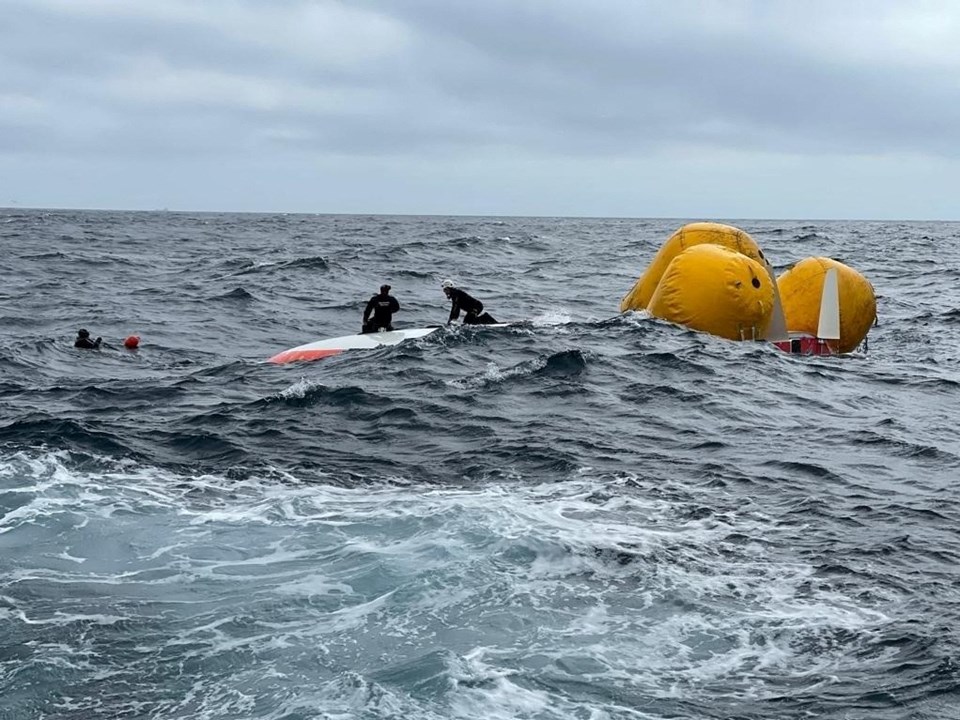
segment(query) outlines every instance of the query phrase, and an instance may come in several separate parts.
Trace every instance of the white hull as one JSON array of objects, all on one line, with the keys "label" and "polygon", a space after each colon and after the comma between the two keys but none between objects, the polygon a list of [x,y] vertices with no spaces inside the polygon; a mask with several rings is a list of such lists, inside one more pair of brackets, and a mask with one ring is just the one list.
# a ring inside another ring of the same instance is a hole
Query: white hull
[{"label": "white hull", "polygon": [[298,361],[316,360],[338,354],[346,350],[367,349],[373,349],[384,346],[396,345],[406,340],[424,337],[436,331],[438,327],[417,328],[343,336],[309,343],[286,350],[270,358],[268,362],[280,364]]}]

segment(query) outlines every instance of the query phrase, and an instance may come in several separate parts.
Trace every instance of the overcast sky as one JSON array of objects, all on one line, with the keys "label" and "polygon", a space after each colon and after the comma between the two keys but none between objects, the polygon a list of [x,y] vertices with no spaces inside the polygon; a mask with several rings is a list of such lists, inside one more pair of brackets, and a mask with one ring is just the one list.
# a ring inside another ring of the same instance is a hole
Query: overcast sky
[{"label": "overcast sky", "polygon": [[0,0],[0,206],[306,212],[617,216],[704,219],[764,218],[960,219],[960,3],[956,0],[280,0]]}]

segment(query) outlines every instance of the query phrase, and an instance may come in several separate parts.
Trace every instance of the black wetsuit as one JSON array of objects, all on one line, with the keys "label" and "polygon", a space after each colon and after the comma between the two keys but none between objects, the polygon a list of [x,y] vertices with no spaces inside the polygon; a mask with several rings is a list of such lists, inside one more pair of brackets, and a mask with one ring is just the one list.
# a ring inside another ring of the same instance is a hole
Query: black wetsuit
[{"label": "black wetsuit", "polygon": [[[393,331],[392,314],[400,310],[398,301],[387,293],[381,293],[371,297],[363,314],[363,333],[375,332],[382,328],[388,331]],[[370,320],[371,312],[373,316]]]},{"label": "black wetsuit", "polygon": [[483,303],[474,298],[464,291],[457,288],[449,288],[449,297],[452,302],[451,311],[448,322],[451,322],[459,317],[461,309],[465,314],[463,324],[493,324],[497,322],[494,318],[487,313],[483,313]]},{"label": "black wetsuit", "polygon": [[96,349],[100,347],[101,343],[101,338],[98,337],[95,341],[90,339],[89,337],[78,337],[75,342],[74,348],[91,349]]}]

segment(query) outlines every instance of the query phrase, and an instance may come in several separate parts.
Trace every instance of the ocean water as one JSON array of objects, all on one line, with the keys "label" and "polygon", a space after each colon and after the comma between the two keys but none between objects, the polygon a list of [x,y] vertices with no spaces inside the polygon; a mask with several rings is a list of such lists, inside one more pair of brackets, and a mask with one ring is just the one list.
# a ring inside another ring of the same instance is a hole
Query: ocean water
[{"label": "ocean water", "polygon": [[[879,318],[866,351],[842,358],[789,357],[764,343],[730,343],[617,309],[618,302],[670,233],[690,220],[412,217],[86,212],[7,209],[0,216],[0,670],[0,718],[507,719],[811,718],[888,720],[960,718],[960,351],[960,224],[727,220],[752,234],[779,271],[809,255],[835,256],[865,274],[878,291]],[[438,283],[448,276],[476,295],[508,329],[447,327],[419,341],[285,367],[263,362],[277,351],[316,339],[358,332],[365,300],[387,281],[402,307],[396,326],[443,323],[449,310]],[[109,343],[100,351],[76,351],[71,343],[80,326]],[[130,332],[142,335],[142,348],[130,353],[119,345]]]}]

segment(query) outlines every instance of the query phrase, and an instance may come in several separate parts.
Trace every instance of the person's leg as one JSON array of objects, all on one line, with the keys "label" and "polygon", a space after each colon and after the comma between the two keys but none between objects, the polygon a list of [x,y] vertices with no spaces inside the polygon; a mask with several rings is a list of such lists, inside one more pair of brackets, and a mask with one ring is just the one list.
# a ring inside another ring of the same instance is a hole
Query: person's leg
[{"label": "person's leg", "polygon": [[480,324],[498,324],[498,321],[494,318],[493,318],[489,313],[485,312],[477,318],[476,322]]},{"label": "person's leg", "polygon": [[469,312],[465,314],[463,322],[465,324],[476,324],[479,322],[478,317],[475,313]]}]

